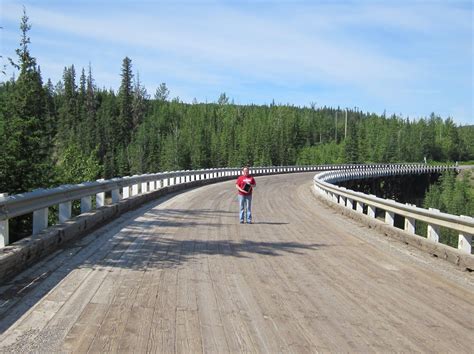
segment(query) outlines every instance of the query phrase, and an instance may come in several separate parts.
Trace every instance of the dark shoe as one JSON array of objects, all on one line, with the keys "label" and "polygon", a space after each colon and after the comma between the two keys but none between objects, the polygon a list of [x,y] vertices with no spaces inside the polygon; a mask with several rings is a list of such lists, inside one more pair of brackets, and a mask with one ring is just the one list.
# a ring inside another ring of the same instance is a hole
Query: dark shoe
[{"label": "dark shoe", "polygon": [[241,219],[240,224],[244,224],[244,221],[242,220]]},{"label": "dark shoe", "polygon": [[250,220],[246,223],[248,224],[252,224],[252,221]]}]

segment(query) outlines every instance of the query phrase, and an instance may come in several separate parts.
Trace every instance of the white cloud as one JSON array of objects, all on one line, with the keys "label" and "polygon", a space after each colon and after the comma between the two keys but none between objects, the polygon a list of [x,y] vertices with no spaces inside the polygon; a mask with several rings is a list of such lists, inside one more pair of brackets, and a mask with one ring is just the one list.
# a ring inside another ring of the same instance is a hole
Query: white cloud
[{"label": "white cloud", "polygon": [[[408,64],[362,48],[360,43],[337,43],[324,38],[324,34],[308,33],[306,26],[294,28],[282,22],[222,7],[216,9],[206,18],[205,13],[189,14],[184,11],[181,16],[169,16],[165,13],[145,15],[137,14],[123,14],[113,19],[93,17],[86,18],[57,13],[36,7],[28,7],[28,13],[34,24],[58,32],[65,32],[88,39],[96,40],[113,45],[121,45],[138,47],[151,51],[151,55],[171,56],[191,59],[201,66],[210,65],[281,84],[286,81],[293,80],[308,82],[314,80],[332,81],[337,80],[347,83],[358,84],[369,77],[376,82],[387,80],[403,80],[406,72],[410,77],[410,68]],[[7,12],[13,14],[21,11],[19,7],[12,6]],[[393,69],[387,71],[387,66]]]},{"label": "white cloud", "polygon": [[[43,37],[31,40],[70,54],[62,54],[57,60],[68,66],[72,60],[86,66],[90,60],[99,86],[118,81],[121,61],[125,55],[130,56],[144,83],[152,93],[156,85],[163,81],[176,83],[177,87],[195,86],[187,89],[187,96],[194,97],[203,91],[203,87],[234,88],[235,92],[245,91],[248,85],[286,88],[289,95],[312,96],[301,88],[311,86],[323,87],[329,96],[342,97],[334,89],[353,97],[372,96],[378,105],[403,106],[403,101],[412,105],[429,96],[434,100],[443,94],[439,80],[464,80],[456,77],[466,77],[454,69],[446,77],[449,49],[457,47],[461,56],[472,56],[472,11],[440,2],[376,2],[372,1],[340,2],[301,2],[296,5],[290,2],[250,2],[246,3],[147,1],[140,0],[134,7],[125,1],[107,5],[111,10],[106,12],[99,8],[104,1],[88,3],[95,11],[76,2],[62,4],[62,8],[42,5],[39,1],[27,6],[27,12],[33,25]],[[2,11],[6,20],[18,22],[23,8],[15,2],[5,2]],[[46,69],[45,62],[53,69],[54,60],[47,58],[47,53],[42,53],[41,66]],[[460,41],[470,34],[471,47]],[[459,62],[453,62],[452,66],[456,68]]]}]

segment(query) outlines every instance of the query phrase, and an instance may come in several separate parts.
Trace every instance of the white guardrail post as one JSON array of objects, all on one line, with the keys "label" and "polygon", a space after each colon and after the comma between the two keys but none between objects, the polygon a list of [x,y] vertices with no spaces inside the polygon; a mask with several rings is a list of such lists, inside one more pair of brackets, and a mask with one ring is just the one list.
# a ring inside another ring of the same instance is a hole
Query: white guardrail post
[{"label": "white guardrail post", "polygon": [[[9,244],[9,220],[7,219],[5,220],[0,220],[0,248],[2,248]],[[8,193],[0,193],[0,198],[6,198],[8,197]]]},{"label": "white guardrail post", "polygon": [[[427,238],[432,241],[437,243],[438,242],[439,242],[440,229],[438,225],[432,223],[428,223],[427,232]],[[432,208],[429,208],[430,211],[438,213],[440,212],[440,210]]]},{"label": "white guardrail post", "polygon": [[135,196],[139,194],[139,185],[137,184],[133,184],[132,187],[132,196]]},{"label": "white guardrail post", "polygon": [[112,189],[112,203],[118,203],[122,197],[121,197],[120,193],[120,189],[116,188],[118,189]]},{"label": "white guardrail post", "polygon": [[59,222],[63,223],[64,222],[70,219],[72,214],[72,202],[70,201],[66,201],[68,202],[60,203],[59,206]]},{"label": "white guardrail post", "polygon": [[[37,234],[48,226],[48,213],[49,209],[48,207],[44,207],[37,210],[33,211],[33,227],[32,234],[35,235]],[[42,191],[42,189],[38,189],[40,190],[36,190],[36,192]]]},{"label": "white guardrail post", "polygon": [[122,193],[123,199],[126,199],[130,197],[130,186],[126,186],[124,187],[123,188]]},{"label": "white guardrail post", "polygon": [[346,206],[350,209],[353,209],[353,199],[349,198],[347,198],[347,202]]},{"label": "white guardrail post", "polygon": [[391,226],[395,225],[394,224],[394,213],[389,211],[385,211],[385,223],[386,223]]},{"label": "white guardrail post", "polygon": [[48,226],[48,209],[47,207],[34,211],[33,214],[33,229],[32,234],[35,235],[37,234]]},{"label": "white guardrail post", "polygon": [[[372,218],[375,218],[376,216],[376,207],[372,205],[367,205],[367,215]],[[375,195],[372,195],[370,196],[375,197]]]},{"label": "white guardrail post", "polygon": [[[411,217],[405,217],[404,230],[412,234],[415,234],[416,223],[415,218]],[[412,204],[407,204],[405,205],[412,206],[417,206]]]},{"label": "white guardrail post", "polygon": [[81,198],[81,213],[85,213],[90,211],[92,209],[92,205],[91,196],[86,196]]},{"label": "white guardrail post", "polygon": [[[466,253],[471,253],[472,251],[472,245],[473,235],[471,234],[465,233],[463,232],[459,234],[458,245],[458,249]],[[461,215],[461,218],[469,220],[474,222],[474,218],[472,217]]]},{"label": "white guardrail post", "polygon": [[[100,192],[96,194],[96,208],[99,208],[104,206],[105,204],[105,192]],[[104,181],[104,179],[101,179],[97,181],[100,182]]]}]

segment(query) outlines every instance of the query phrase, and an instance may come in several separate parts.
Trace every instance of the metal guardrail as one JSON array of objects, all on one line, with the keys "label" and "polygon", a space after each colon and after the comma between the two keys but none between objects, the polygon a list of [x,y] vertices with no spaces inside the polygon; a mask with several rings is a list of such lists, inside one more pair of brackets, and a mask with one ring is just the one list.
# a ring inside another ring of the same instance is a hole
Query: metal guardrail
[{"label": "metal guardrail", "polygon": [[474,218],[467,216],[459,216],[443,213],[435,209],[426,209],[385,199],[337,186],[335,183],[350,180],[392,175],[430,173],[457,168],[453,166],[441,166],[409,165],[397,165],[379,169],[367,169],[363,171],[354,171],[342,170],[318,173],[314,178],[314,188],[327,199],[350,209],[354,209],[360,213],[364,213],[364,206],[368,207],[366,212],[369,217],[375,218],[376,209],[384,210],[385,214],[385,223],[394,226],[394,214],[400,215],[405,218],[404,230],[414,235],[416,220],[428,223],[427,238],[435,243],[439,242],[440,226],[457,231],[459,235],[457,248],[464,253],[472,254],[472,236],[474,232]]},{"label": "metal guardrail", "polygon": [[[0,194],[0,248],[9,244],[9,219],[28,214],[33,213],[33,226],[32,235],[35,236],[48,227],[49,207],[59,206],[58,222],[62,223],[72,218],[72,202],[80,199],[81,213],[89,212],[93,208],[92,198],[95,197],[95,208],[100,208],[106,204],[105,193],[109,193],[111,203],[117,203],[121,200],[155,191],[161,188],[174,185],[202,180],[213,180],[217,181],[241,174],[241,168],[219,168],[215,169],[208,169],[166,172],[154,174],[148,174],[88,182],[75,185],[65,185],[50,189],[41,189],[26,193],[14,195]],[[309,171],[325,171],[343,167],[343,165],[318,165],[316,166],[282,166],[254,167],[250,168],[252,175],[259,175],[298,172]],[[348,169],[366,169],[368,165],[344,165]]]},{"label": "metal guardrail", "polygon": [[[62,223],[72,218],[72,202],[80,199],[81,213],[91,211],[93,207],[92,198],[95,197],[95,209],[105,206],[107,201],[113,204],[123,199],[138,196],[169,186],[188,183],[201,180],[219,181],[234,176],[238,176],[241,172],[241,168],[217,168],[186,171],[175,171],[152,174],[148,174],[88,182],[75,185],[65,185],[50,189],[42,189],[31,192],[9,196],[4,194],[0,194],[0,248],[9,244],[9,219],[28,214],[33,213],[33,226],[32,235],[35,236],[48,227],[49,207],[59,206],[58,222]],[[414,166],[420,171],[429,172],[433,170],[423,165],[403,164],[394,165],[386,164],[346,164],[344,165],[283,166],[253,167],[249,171],[254,175],[264,175],[311,171],[335,171],[333,177],[342,178],[347,175],[341,175],[339,170],[350,171],[354,173],[352,179],[359,175],[365,176],[376,171],[381,175],[388,173],[393,170],[404,171]],[[110,195],[109,199],[104,198],[106,193]]]}]

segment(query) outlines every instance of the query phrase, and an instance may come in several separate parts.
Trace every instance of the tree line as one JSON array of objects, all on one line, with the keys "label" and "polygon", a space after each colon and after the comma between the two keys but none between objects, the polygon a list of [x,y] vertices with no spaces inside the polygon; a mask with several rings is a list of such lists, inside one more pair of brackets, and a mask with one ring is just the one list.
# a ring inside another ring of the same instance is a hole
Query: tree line
[{"label": "tree line", "polygon": [[305,108],[287,104],[243,105],[236,104],[224,93],[213,103],[185,103],[177,97],[172,99],[167,85],[162,83],[152,97],[140,81],[139,73],[133,71],[132,60],[127,57],[123,59],[121,70],[121,83],[118,91],[98,87],[94,79],[91,65],[78,71],[73,65],[65,67],[62,79],[54,85],[51,80],[43,81],[40,67],[30,52],[28,32],[31,29],[25,12],[21,21],[21,37],[16,60],[11,62],[18,70],[18,75],[0,83],[0,133],[3,147],[0,153],[0,192],[19,193],[37,188],[104,178],[162,171],[218,167],[309,164],[334,163],[421,162],[425,159],[439,161],[453,161],[474,160],[474,126],[457,126],[451,118],[444,119],[434,114],[429,117],[417,120],[362,112],[356,109],[317,107],[314,103]]}]

